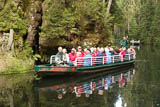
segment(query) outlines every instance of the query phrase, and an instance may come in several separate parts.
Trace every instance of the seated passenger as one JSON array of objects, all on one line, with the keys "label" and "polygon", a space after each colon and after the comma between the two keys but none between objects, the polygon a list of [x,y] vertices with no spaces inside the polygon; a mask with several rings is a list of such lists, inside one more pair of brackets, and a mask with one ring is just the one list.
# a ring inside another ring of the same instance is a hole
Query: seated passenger
[{"label": "seated passenger", "polygon": [[84,50],[84,57],[87,53],[87,51],[86,53],[87,49],[86,47]]},{"label": "seated passenger", "polygon": [[113,48],[109,48],[109,53],[110,51],[111,55],[116,55],[117,53]]},{"label": "seated passenger", "polygon": [[82,52],[77,52],[77,67],[82,67],[83,65],[83,57],[81,53]]},{"label": "seated passenger", "polygon": [[81,56],[85,56],[84,52],[82,50],[81,46],[78,46],[78,51],[76,51],[81,53]]},{"label": "seated passenger", "polygon": [[100,53],[96,55],[96,65],[102,65],[103,63],[103,57],[105,56],[104,53],[104,49],[102,47],[100,50]]},{"label": "seated passenger", "polygon": [[96,52],[96,48],[91,48],[91,52],[92,60],[92,66],[95,66],[95,60]]},{"label": "seated passenger", "polygon": [[74,61],[75,61],[77,56],[76,55],[76,51],[73,47],[71,51],[69,54],[69,65],[72,66],[74,65]]},{"label": "seated passenger", "polygon": [[58,49],[58,53],[56,55],[55,60],[56,64],[60,65],[58,64],[64,64],[63,58],[64,60],[64,55],[62,47],[59,47]]},{"label": "seated passenger", "polygon": [[84,57],[83,62],[83,66],[85,67],[93,65],[91,63],[92,57],[90,53],[90,50],[88,48],[86,51],[86,55]]},{"label": "seated passenger", "polygon": [[67,50],[65,49],[63,49],[64,57],[63,56],[63,60],[67,65],[69,62],[69,55],[67,54]]},{"label": "seated passenger", "polygon": [[[114,62],[114,63],[117,62],[121,62],[121,59],[119,55],[118,57],[118,54],[120,50],[116,49],[115,49],[108,47],[109,51],[109,57],[111,54],[112,58],[111,56],[111,62]],[[107,54],[108,54],[108,53],[107,52]],[[113,60],[114,60],[115,61],[113,61]]]},{"label": "seated passenger", "polygon": [[105,48],[105,53],[107,57],[106,62],[106,64],[110,64],[112,62],[111,57],[111,53],[110,53],[108,48]]},{"label": "seated passenger", "polygon": [[131,54],[133,54],[133,58],[130,59],[135,59],[136,55],[136,51],[134,50],[133,46],[130,46],[129,50],[128,48],[128,53]]},{"label": "seated passenger", "polygon": [[96,48],[93,48],[93,53],[96,57]]},{"label": "seated passenger", "polygon": [[100,52],[100,48],[98,46],[96,49],[96,54],[97,56]]},{"label": "seated passenger", "polygon": [[121,49],[119,54],[121,58],[121,62],[125,61],[124,60],[124,56],[127,54],[125,52],[126,48],[125,47],[121,47],[123,48]]}]

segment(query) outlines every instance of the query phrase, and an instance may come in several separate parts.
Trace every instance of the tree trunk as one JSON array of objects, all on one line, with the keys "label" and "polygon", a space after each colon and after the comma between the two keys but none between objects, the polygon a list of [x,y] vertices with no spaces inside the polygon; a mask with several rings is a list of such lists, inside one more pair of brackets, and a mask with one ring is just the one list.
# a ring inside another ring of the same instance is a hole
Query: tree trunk
[{"label": "tree trunk", "polygon": [[14,46],[13,47],[14,34],[14,30],[12,29],[10,29],[10,35],[8,41],[7,50],[12,50]]},{"label": "tree trunk", "polygon": [[33,48],[34,54],[38,52],[39,48],[39,34],[40,30],[39,27],[41,26],[42,22],[42,1],[44,0],[32,0],[30,4],[31,4],[30,7],[29,13],[29,17],[30,21],[28,31],[28,35],[27,37],[29,45]]},{"label": "tree trunk", "polygon": [[156,4],[159,2],[156,0]]},{"label": "tree trunk", "polygon": [[112,0],[109,0],[107,8],[107,13],[110,13],[111,6],[112,4]]},{"label": "tree trunk", "polygon": [[128,33],[129,35],[130,29],[130,23],[129,12],[128,14],[128,18],[127,23]]}]

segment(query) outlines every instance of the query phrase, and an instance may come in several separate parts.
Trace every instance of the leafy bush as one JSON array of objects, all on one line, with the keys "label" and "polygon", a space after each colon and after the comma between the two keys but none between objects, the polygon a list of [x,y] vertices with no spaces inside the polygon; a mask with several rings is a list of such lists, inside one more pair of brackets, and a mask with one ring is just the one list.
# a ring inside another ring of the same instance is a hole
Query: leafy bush
[{"label": "leafy bush", "polygon": [[32,58],[28,58],[20,59],[16,57],[12,57],[14,56],[10,53],[7,54],[3,56],[1,56],[0,61],[0,72],[5,73],[21,73],[28,72],[33,69],[34,61]]}]

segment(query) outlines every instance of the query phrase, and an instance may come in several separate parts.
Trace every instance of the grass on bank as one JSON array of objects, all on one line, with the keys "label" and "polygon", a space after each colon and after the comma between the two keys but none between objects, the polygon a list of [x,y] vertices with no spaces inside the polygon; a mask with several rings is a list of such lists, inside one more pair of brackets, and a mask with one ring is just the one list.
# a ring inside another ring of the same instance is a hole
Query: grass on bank
[{"label": "grass on bank", "polygon": [[34,65],[34,59],[30,58],[21,58],[21,59],[16,57],[12,57],[14,56],[10,53],[6,53],[8,54],[0,55],[0,73],[6,74],[13,73],[21,73],[28,72],[32,70]]}]

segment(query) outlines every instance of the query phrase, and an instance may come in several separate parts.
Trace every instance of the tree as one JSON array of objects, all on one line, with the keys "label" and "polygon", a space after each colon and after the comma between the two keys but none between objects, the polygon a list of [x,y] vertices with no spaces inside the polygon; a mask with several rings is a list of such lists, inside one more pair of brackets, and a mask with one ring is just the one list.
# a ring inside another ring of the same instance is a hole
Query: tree
[{"label": "tree", "polygon": [[107,13],[110,13],[111,6],[112,4],[112,0],[109,0],[107,8]]},{"label": "tree", "polygon": [[52,1],[48,1],[44,2],[44,6],[48,7],[49,5],[49,8],[47,8],[44,10],[43,10],[44,12],[42,28],[42,34],[41,32],[42,39],[47,40],[55,41],[54,42],[55,44],[53,45],[64,45],[66,42],[66,40],[70,41],[70,33],[77,29],[74,29],[75,23],[75,15],[72,11],[70,7],[70,9],[65,8],[65,4],[64,6],[63,1],[59,1],[55,0],[54,2]]},{"label": "tree", "polygon": [[29,6],[27,7],[30,7],[28,14],[28,17],[30,21],[29,22],[28,32],[27,39],[30,46],[31,47],[32,47],[34,54],[37,53],[38,53],[39,47],[39,37],[40,27],[42,23],[42,6],[43,0],[32,0],[29,2]]},{"label": "tree", "polygon": [[140,17],[140,19],[139,28],[141,32],[140,34],[140,38],[143,42],[148,43],[150,43],[150,41],[152,38],[151,31],[151,27],[154,13],[154,9],[153,2],[154,1],[150,0],[146,2],[142,8],[140,14],[141,12]]},{"label": "tree", "polygon": [[0,11],[0,31],[7,32],[11,29],[13,29],[17,32],[19,31],[27,28],[27,24],[25,20],[23,20],[23,12],[21,7],[17,5],[19,4],[13,1],[11,1],[7,3],[4,9]]},{"label": "tree", "polygon": [[159,30],[160,26],[160,13],[159,15],[160,11],[160,2],[158,2],[156,6],[155,13],[153,17],[152,26],[151,28],[152,32],[152,37],[153,35],[152,42],[156,43],[154,42],[157,42],[157,44],[160,40],[160,28]]},{"label": "tree", "polygon": [[111,31],[112,33],[111,23],[112,17],[107,14],[106,13],[106,3],[101,0],[91,0],[73,1],[71,0],[67,2],[65,1],[61,1],[55,0],[53,1],[45,1],[44,4],[45,9],[43,11],[44,14],[42,28],[41,39],[50,40],[51,40],[53,44],[52,45],[60,46],[59,45],[63,46],[63,45],[67,46],[67,45],[71,46],[83,45],[87,41],[93,41],[92,45],[96,46],[98,44],[103,44],[105,40],[108,41],[104,43],[108,44],[110,42],[110,38],[112,34]]},{"label": "tree", "polygon": [[[15,47],[13,46],[14,42],[13,44],[15,37],[13,36],[17,35],[22,36],[25,34],[26,34],[27,25],[27,21],[25,19],[23,15],[24,15],[23,9],[22,8],[19,4],[21,3],[17,1],[18,2],[14,1],[8,1],[4,7],[0,12],[0,32],[10,32],[10,38],[9,36],[8,46],[6,48],[9,50],[14,49],[10,47]],[[12,33],[15,32],[14,34]]]}]

